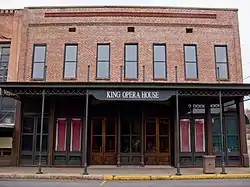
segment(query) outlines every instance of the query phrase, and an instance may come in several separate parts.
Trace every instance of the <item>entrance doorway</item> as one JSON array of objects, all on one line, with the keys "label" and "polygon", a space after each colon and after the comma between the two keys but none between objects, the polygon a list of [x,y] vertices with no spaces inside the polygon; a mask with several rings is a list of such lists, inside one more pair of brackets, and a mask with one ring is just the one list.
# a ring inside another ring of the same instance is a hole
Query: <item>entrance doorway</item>
[{"label": "entrance doorway", "polygon": [[82,165],[82,120],[79,118],[74,118],[70,119],[64,118],[58,118],[57,120],[55,132],[54,156],[53,163],[55,165],[75,165],[79,166]]},{"label": "entrance doorway", "polygon": [[94,165],[115,165],[117,160],[116,157],[116,151],[117,143],[116,145],[117,139],[116,141],[117,124],[115,119],[113,118],[96,118],[91,120],[91,164]]},{"label": "entrance doorway", "polygon": [[170,123],[168,119],[156,118],[150,118],[145,120],[145,161],[146,165],[169,165],[170,163]]},{"label": "entrance doorway", "polygon": [[142,127],[141,120],[137,118],[139,117],[131,116],[128,116],[121,118],[121,141],[120,139],[121,144],[121,148],[120,152],[121,152],[120,156],[121,164],[124,165],[138,165],[140,164],[141,152],[141,125]]},{"label": "entrance doorway", "polygon": [[202,156],[206,153],[205,130],[204,119],[201,117],[197,116],[191,116],[193,117],[182,119],[180,121],[180,162],[181,166],[192,166],[192,167],[196,166],[200,166],[203,164],[203,160]]},{"label": "entrance doorway", "polygon": [[[41,118],[37,116],[24,116],[22,125],[21,138],[20,162],[20,165],[30,166],[35,165],[37,165],[39,160],[40,144],[40,134],[41,122]],[[48,163],[48,139],[49,129],[48,118],[44,117],[43,131],[42,136],[42,165],[47,165]]]}]

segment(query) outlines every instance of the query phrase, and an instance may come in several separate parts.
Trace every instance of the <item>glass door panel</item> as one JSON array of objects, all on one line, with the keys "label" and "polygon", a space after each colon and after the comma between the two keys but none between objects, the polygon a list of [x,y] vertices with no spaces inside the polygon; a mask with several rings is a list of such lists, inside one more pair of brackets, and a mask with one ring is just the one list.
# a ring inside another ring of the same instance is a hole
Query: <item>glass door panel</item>
[{"label": "glass door panel", "polygon": [[81,140],[82,134],[81,136],[82,128],[82,124],[81,119],[72,119],[71,126],[71,134],[70,147],[70,151],[73,152],[80,152],[81,150],[81,146],[82,138]]},{"label": "glass door panel", "polygon": [[181,119],[180,122],[180,148],[181,152],[191,152],[191,148],[190,133],[190,120],[188,119]]},{"label": "glass door panel", "polygon": [[195,152],[205,152],[205,136],[204,121],[203,119],[195,119]]},{"label": "glass door panel", "polygon": [[66,151],[66,142],[67,138],[66,140],[67,132],[67,120],[65,119],[59,119],[57,120],[56,131],[56,138],[55,151],[62,152]]}]

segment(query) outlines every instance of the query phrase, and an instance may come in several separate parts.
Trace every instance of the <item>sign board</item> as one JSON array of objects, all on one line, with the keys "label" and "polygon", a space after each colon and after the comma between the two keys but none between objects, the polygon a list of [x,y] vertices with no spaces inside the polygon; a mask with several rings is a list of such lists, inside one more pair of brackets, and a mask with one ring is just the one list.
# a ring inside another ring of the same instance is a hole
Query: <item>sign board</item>
[{"label": "sign board", "polygon": [[126,101],[163,101],[167,100],[173,95],[175,95],[175,91],[171,90],[91,90],[90,93],[91,94],[97,99],[100,100],[110,100],[117,101],[115,100]]}]

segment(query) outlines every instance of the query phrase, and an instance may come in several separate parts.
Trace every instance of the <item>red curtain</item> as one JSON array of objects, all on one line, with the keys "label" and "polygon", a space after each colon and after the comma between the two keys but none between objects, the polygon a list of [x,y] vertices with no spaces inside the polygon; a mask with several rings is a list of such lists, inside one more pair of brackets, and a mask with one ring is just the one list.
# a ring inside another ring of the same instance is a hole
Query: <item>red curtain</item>
[{"label": "red curtain", "polygon": [[195,120],[195,141],[196,139],[195,144],[196,144],[195,147],[195,151],[198,152],[202,152],[206,151],[204,149],[204,120]]},{"label": "red curtain", "polygon": [[181,141],[181,152],[190,152],[191,148],[190,150],[190,121],[188,120],[182,120],[180,121]]},{"label": "red curtain", "polygon": [[79,119],[74,119],[72,120],[71,129],[71,151],[81,151],[81,120]]},{"label": "red curtain", "polygon": [[55,146],[56,151],[66,151],[66,132],[67,124],[65,119],[58,119],[57,123],[56,136],[56,148]]}]

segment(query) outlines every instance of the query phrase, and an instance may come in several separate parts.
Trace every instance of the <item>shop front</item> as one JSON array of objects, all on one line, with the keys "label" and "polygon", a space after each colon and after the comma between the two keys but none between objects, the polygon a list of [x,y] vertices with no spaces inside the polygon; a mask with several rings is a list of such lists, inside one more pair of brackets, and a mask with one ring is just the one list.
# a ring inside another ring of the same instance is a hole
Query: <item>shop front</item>
[{"label": "shop front", "polygon": [[[66,86],[62,84],[57,88],[51,85],[46,87],[43,129],[41,134],[41,107],[42,91],[41,87],[33,87],[29,84],[29,88],[6,88],[12,97],[18,98],[21,103],[16,115],[20,120],[15,123],[14,149],[13,154],[17,157],[15,165],[20,166],[36,166],[41,152],[42,165],[53,167],[84,167],[94,165],[110,165],[117,166],[134,165],[142,167],[146,165],[163,165],[176,166],[179,161],[181,167],[203,167],[203,155],[216,155],[216,162],[217,166],[221,165],[221,161],[223,150],[225,154],[225,165],[230,166],[248,166],[248,158],[246,152],[244,120],[244,113],[242,105],[242,97],[250,91],[245,87],[232,90],[230,86],[224,85],[222,95],[222,119],[224,143],[221,139],[220,108],[218,94],[218,87],[211,85],[211,89],[207,90],[207,86],[184,84],[173,84],[167,88],[165,84],[153,85],[149,84],[145,86],[132,84],[117,84],[115,87],[111,85],[93,83],[93,85],[70,85]],[[42,151],[39,147],[42,134]],[[179,120],[179,133],[177,129],[177,120]],[[176,109],[177,98],[179,105]],[[178,90],[178,97],[175,96]]]}]

